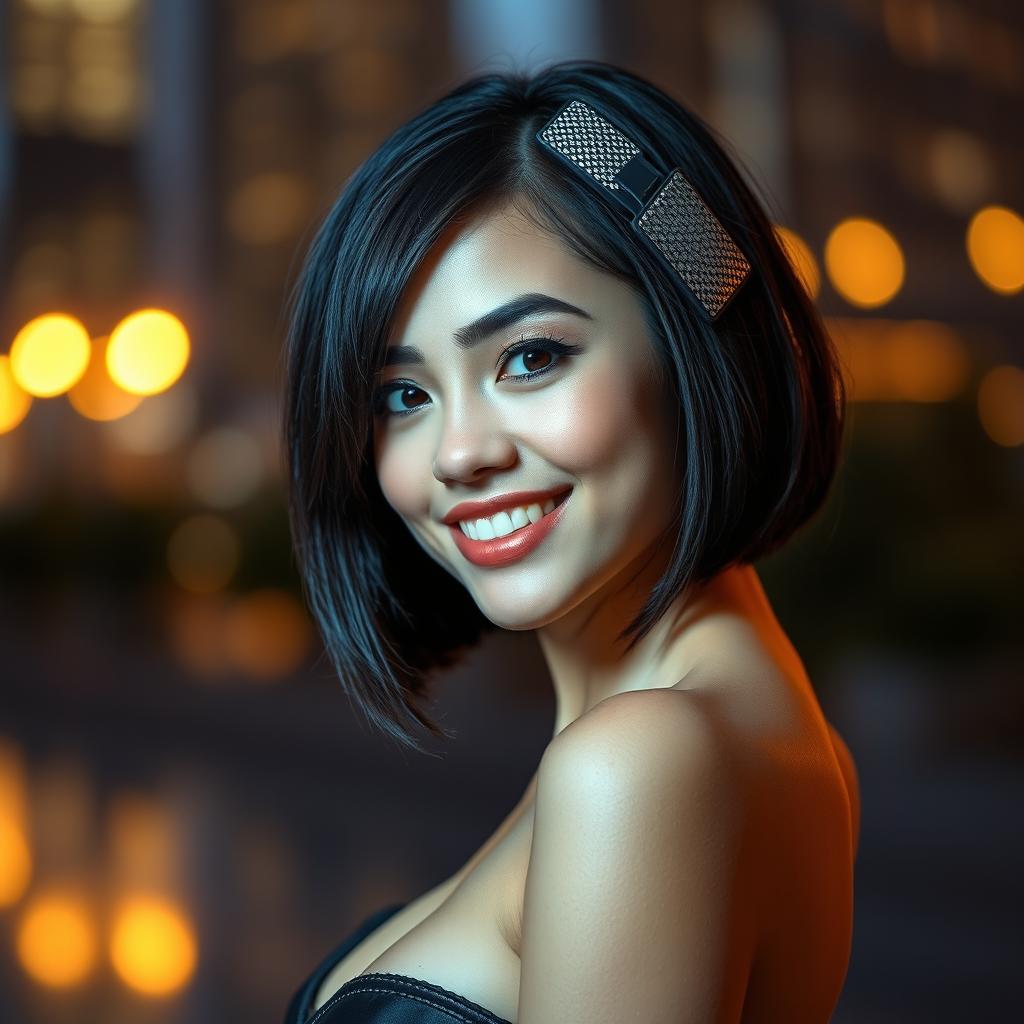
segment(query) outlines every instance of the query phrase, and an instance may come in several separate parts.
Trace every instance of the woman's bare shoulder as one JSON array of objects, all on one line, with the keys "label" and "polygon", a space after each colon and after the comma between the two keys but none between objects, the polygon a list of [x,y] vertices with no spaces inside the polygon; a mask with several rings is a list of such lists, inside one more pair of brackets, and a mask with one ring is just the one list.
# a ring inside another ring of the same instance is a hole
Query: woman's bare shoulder
[{"label": "woman's bare shoulder", "polygon": [[850,803],[853,846],[853,851],[856,855],[859,841],[860,815],[860,787],[855,762],[844,740],[837,730],[829,723],[829,732],[838,763],[846,785]]}]

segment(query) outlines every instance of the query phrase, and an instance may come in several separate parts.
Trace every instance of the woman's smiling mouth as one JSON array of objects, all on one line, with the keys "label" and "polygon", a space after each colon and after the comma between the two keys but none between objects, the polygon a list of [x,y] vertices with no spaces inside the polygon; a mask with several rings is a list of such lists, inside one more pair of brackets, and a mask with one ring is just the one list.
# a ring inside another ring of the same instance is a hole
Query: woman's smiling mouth
[{"label": "woman's smiling mouth", "polygon": [[560,520],[570,492],[570,488],[555,496],[536,502],[508,507],[488,517],[461,519],[447,523],[456,545],[466,559],[481,567],[497,567],[520,560],[537,547]]}]

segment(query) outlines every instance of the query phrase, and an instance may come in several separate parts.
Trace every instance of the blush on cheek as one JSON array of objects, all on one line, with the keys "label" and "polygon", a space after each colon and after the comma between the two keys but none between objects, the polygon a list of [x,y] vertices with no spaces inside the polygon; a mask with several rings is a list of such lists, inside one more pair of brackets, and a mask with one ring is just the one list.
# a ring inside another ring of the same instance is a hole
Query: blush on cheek
[{"label": "blush on cheek", "polygon": [[429,508],[430,483],[423,478],[423,468],[425,464],[427,476],[430,477],[430,459],[423,463],[414,453],[390,442],[385,442],[376,451],[376,468],[379,485],[386,501],[399,515],[411,517],[421,514],[423,507]]},{"label": "blush on cheek", "polygon": [[597,471],[610,460],[617,460],[635,448],[639,434],[645,433],[648,428],[643,406],[629,378],[620,372],[608,372],[590,377],[565,400],[558,428],[558,441],[567,458],[566,466],[576,472]]}]

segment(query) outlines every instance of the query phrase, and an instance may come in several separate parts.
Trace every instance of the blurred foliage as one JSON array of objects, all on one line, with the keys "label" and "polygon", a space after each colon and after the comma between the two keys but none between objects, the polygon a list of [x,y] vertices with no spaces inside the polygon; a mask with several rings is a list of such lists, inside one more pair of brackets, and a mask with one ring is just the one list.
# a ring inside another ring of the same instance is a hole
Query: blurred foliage
[{"label": "blurred foliage", "polygon": [[851,405],[845,459],[826,506],[789,546],[758,565],[781,620],[808,663],[823,665],[851,648],[878,647],[911,654],[928,662],[972,661],[991,652],[1019,647],[1024,605],[1021,577],[1024,560],[1023,453],[994,445],[981,430],[973,403],[965,399],[947,403],[870,403]]}]

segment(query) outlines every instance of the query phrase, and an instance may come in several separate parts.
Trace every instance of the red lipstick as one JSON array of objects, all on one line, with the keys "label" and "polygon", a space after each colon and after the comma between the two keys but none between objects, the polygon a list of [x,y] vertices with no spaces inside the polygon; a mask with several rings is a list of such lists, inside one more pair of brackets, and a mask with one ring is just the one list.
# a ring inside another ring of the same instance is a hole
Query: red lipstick
[{"label": "red lipstick", "polygon": [[[445,522],[454,515],[454,520],[448,524],[456,545],[465,558],[474,564],[484,567],[499,567],[520,560],[540,545],[559,521],[568,502],[571,488],[553,492],[522,492],[493,499],[489,502],[468,502],[457,505],[445,518]],[[543,503],[555,493],[560,493],[556,507],[538,521],[502,537],[489,540],[474,540],[464,534],[458,524],[459,519],[484,518],[501,510],[523,504]],[[493,511],[478,510],[492,506]]]},{"label": "red lipstick", "polygon": [[543,505],[548,499],[571,491],[571,485],[564,484],[544,490],[513,492],[482,500],[459,502],[440,520],[447,525],[455,525],[461,520],[483,518],[488,518],[503,510],[519,506],[525,506],[535,503]]}]

